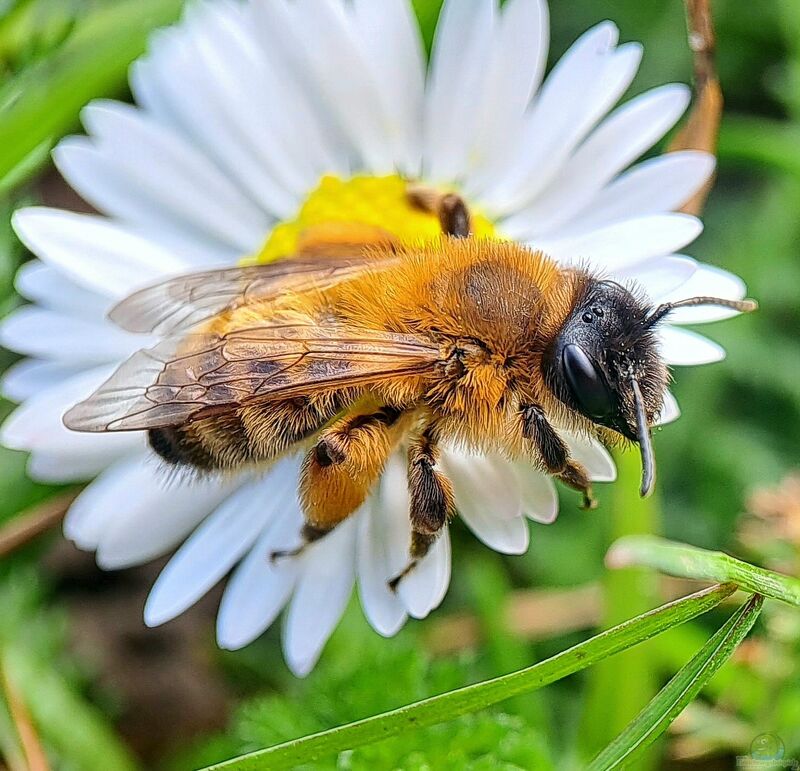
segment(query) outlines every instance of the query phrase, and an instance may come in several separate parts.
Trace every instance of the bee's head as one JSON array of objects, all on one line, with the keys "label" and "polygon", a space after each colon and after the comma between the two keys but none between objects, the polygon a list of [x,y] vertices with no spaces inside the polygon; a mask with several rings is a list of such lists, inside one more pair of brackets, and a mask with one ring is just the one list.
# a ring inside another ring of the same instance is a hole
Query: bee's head
[{"label": "bee's head", "polygon": [[639,444],[643,460],[642,497],[651,494],[655,479],[655,467],[650,430],[662,407],[670,375],[660,354],[655,328],[674,308],[690,305],[721,305],[749,312],[757,307],[753,300],[735,301],[706,297],[699,297],[655,307],[615,282],[588,278],[579,298],[544,356],[544,371],[547,385],[562,403],[599,425],[606,427]]}]

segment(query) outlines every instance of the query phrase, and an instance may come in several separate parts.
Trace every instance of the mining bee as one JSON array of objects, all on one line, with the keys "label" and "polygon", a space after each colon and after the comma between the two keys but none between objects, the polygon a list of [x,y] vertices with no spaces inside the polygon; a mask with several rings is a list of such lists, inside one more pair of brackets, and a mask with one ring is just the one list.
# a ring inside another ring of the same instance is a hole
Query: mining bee
[{"label": "mining bee", "polygon": [[306,448],[298,490],[305,519],[303,545],[326,535],[361,505],[398,444],[407,449],[411,536],[409,566],[390,583],[394,586],[422,558],[455,512],[453,488],[438,464],[441,443],[523,458],[581,493],[584,507],[595,505],[587,470],[573,459],[557,429],[565,428],[611,443],[628,440],[640,446],[643,470],[640,494],[648,496],[654,485],[655,469],[650,430],[661,409],[670,374],[659,353],[655,327],[677,307],[717,305],[750,312],[755,302],[696,297],[653,307],[641,294],[584,268],[563,266],[546,255],[510,241],[471,237],[469,212],[461,197],[412,186],[408,194],[413,204],[439,216],[442,239],[419,246],[403,245],[381,230],[333,223],[305,232],[296,254],[273,263],[197,273],[138,291],[111,310],[111,319],[127,330],[163,337],[155,347],[134,354],[94,394],[67,412],[64,425],[79,432],[148,431],[150,447],[169,464],[202,472],[223,472],[269,464],[284,453]]}]

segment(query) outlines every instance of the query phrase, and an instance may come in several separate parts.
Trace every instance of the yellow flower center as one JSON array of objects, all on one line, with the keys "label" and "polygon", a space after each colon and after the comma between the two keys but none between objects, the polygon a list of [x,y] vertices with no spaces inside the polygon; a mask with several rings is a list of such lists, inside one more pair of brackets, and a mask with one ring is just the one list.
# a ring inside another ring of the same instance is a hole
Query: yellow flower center
[{"label": "yellow flower center", "polygon": [[[436,215],[421,210],[410,203],[406,194],[408,182],[398,175],[381,176],[356,176],[346,180],[327,174],[304,201],[294,218],[280,223],[274,227],[262,248],[254,255],[243,260],[247,264],[266,263],[295,253],[300,236],[309,228],[330,223],[348,223],[378,228],[390,233],[403,243],[423,243],[441,236],[441,226]],[[484,216],[472,208],[471,212],[473,233],[478,237],[497,237],[494,224]]]}]

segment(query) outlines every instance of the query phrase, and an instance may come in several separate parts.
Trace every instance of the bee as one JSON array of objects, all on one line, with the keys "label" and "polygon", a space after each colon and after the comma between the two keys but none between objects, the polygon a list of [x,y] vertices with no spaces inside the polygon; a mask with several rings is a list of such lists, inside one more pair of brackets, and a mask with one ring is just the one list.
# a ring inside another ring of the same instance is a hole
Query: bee
[{"label": "bee", "polygon": [[294,554],[332,530],[360,507],[396,446],[407,451],[411,536],[408,567],[389,583],[393,587],[421,560],[455,512],[453,487],[438,464],[442,442],[529,460],[532,465],[580,492],[584,508],[595,507],[588,472],[571,455],[557,428],[566,428],[609,442],[638,443],[642,458],[641,496],[652,492],[656,473],[650,431],[660,412],[669,377],[657,343],[656,328],[676,307],[718,305],[751,312],[756,303],[700,296],[653,307],[641,294],[582,267],[564,267],[546,255],[513,242],[472,237],[469,212],[461,197],[412,186],[407,193],[413,204],[440,217],[442,239],[414,247],[398,244],[391,235],[371,227],[330,224],[304,234],[293,257],[263,265],[217,270],[181,277],[136,292],[111,310],[111,319],[127,330],[161,336],[159,344],[134,354],[93,395],[66,412],[64,425],[79,432],[147,431],[151,448],[168,464],[201,472],[232,472],[247,466],[264,466],[287,452],[305,449],[298,491],[305,521],[298,550],[274,553],[273,558]]}]

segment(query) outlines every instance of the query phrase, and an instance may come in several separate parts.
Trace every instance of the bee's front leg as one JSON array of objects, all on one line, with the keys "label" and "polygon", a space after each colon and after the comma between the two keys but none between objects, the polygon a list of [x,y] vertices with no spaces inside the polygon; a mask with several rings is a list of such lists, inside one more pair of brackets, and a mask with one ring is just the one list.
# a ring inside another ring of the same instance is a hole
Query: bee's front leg
[{"label": "bee's front leg", "polygon": [[594,496],[591,481],[584,466],[572,460],[570,460],[562,472],[556,475],[559,480],[568,486],[576,490],[582,494],[582,503],[580,508],[584,510],[592,510],[597,508],[598,504],[597,500]]},{"label": "bee's front leg", "polygon": [[389,581],[390,589],[395,590],[401,580],[413,570],[422,558],[426,555],[446,524],[455,514],[454,494],[451,482],[437,467],[438,457],[438,432],[436,423],[432,421],[420,435],[410,443],[408,451],[408,482],[410,498],[410,508],[409,512],[411,527],[410,561],[400,573]]},{"label": "bee's front leg", "polygon": [[593,495],[591,481],[585,468],[580,464],[570,458],[568,447],[547,419],[541,407],[535,404],[528,404],[520,406],[520,418],[523,437],[531,443],[546,471],[570,487],[582,493],[582,508],[589,510],[597,507],[597,502]]}]

